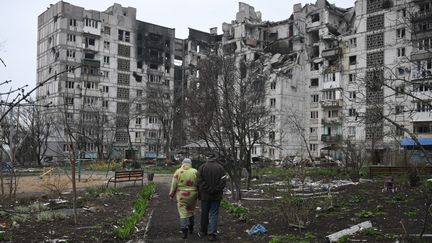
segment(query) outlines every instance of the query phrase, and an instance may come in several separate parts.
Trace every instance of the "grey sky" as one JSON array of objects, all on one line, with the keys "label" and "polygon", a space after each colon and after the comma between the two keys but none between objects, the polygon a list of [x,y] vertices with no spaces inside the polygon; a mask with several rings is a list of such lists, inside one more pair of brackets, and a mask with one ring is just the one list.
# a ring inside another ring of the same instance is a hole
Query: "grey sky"
[{"label": "grey sky", "polygon": [[[37,31],[37,16],[47,9],[50,4],[56,3],[56,1],[44,0],[15,0],[11,1],[4,1],[1,7],[2,13],[0,20],[0,56],[8,67],[0,66],[0,82],[7,80],[13,80],[10,84],[0,86],[0,92],[4,92],[11,88],[18,88],[28,83],[27,91],[36,86],[36,53]],[[221,33],[221,24],[233,20],[238,9],[238,1],[234,0],[142,0],[118,0],[114,1],[96,0],[69,0],[68,2],[85,8],[101,11],[105,10],[115,2],[125,6],[135,7],[137,11],[137,19],[176,29],[176,38],[187,38],[188,27],[205,31],[209,31],[209,27],[218,27],[218,33]],[[304,4],[316,1],[302,0],[242,0],[244,2],[254,6],[256,11],[261,11],[263,20],[277,21],[289,18],[292,12],[293,4],[298,3]],[[346,8],[355,5],[353,0],[329,0],[338,6]],[[3,95],[2,100],[6,99]]]}]

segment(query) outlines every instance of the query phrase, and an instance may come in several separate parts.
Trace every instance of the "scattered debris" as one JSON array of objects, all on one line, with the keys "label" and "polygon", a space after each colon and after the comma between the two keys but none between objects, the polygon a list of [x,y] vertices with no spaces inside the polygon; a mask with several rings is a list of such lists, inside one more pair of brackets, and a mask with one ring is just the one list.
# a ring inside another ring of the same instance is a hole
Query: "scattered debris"
[{"label": "scattered debris", "polygon": [[251,229],[247,230],[246,232],[250,235],[264,234],[267,233],[267,229],[263,226],[261,224],[257,224],[253,226],[252,225]]},{"label": "scattered debris", "polygon": [[271,201],[274,199],[268,198],[242,198],[242,200],[249,201]]},{"label": "scattered debris", "polygon": [[371,228],[372,226],[372,225],[371,221],[366,221],[353,226],[351,226],[351,227],[326,236],[326,237],[329,241],[330,242],[337,242],[339,238],[340,238],[347,235],[352,235],[355,233],[364,229]]},{"label": "scattered debris", "polygon": [[289,226],[300,229],[305,229],[307,228],[303,225],[297,224],[289,224]]},{"label": "scattered debris", "polygon": [[370,183],[375,182],[373,181],[375,180],[371,179],[360,178],[359,181],[359,183]]},{"label": "scattered debris", "polygon": [[55,199],[49,199],[50,202],[54,202],[56,204],[61,204],[66,203],[69,201],[59,198]]}]

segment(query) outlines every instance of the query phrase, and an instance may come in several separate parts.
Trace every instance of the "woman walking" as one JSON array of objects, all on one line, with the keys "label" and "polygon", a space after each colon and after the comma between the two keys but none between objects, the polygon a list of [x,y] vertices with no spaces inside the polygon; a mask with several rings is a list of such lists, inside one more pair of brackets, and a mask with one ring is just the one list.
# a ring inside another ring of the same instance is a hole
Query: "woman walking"
[{"label": "woman walking", "polygon": [[189,231],[192,235],[194,226],[194,210],[196,206],[197,200],[197,170],[192,167],[190,159],[186,158],[182,162],[181,168],[177,169],[173,176],[169,195],[172,200],[175,194],[177,202],[178,213],[179,211],[181,229],[183,234],[182,238],[186,239]]}]

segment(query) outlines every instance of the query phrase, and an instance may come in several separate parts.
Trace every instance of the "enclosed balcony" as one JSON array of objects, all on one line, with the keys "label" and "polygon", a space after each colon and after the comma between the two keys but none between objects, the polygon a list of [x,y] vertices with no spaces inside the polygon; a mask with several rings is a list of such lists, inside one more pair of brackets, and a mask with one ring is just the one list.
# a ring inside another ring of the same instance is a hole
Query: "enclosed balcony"
[{"label": "enclosed balcony", "polygon": [[335,100],[324,100],[320,101],[322,107],[325,108],[335,108],[342,107],[343,105],[343,101],[342,99],[339,99]]},{"label": "enclosed balcony", "polygon": [[326,49],[322,51],[321,56],[324,58],[336,58],[338,55],[339,57],[340,51],[339,47],[335,47],[337,48]]},{"label": "enclosed balcony", "polygon": [[321,137],[321,141],[329,143],[337,143],[342,141],[342,135],[337,134],[335,135],[322,134]]}]

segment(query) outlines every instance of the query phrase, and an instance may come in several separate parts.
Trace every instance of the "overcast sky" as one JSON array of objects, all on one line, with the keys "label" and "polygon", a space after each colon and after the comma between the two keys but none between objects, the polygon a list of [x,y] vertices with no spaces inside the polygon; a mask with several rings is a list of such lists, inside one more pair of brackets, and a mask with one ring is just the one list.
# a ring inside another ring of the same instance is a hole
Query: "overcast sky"
[{"label": "overcast sky", "polygon": [[[27,91],[36,86],[36,66],[37,18],[49,5],[57,2],[46,0],[11,0],[3,2],[1,6],[0,29],[0,56],[7,66],[0,65],[0,82],[7,80],[12,80],[10,85],[0,85],[0,92],[28,84]],[[238,1],[234,0],[120,0],[113,1],[98,0],[68,0],[71,4],[99,11],[104,11],[115,2],[125,7],[129,6],[137,9],[137,19],[176,29],[176,38],[186,38],[188,33],[188,27],[205,31],[209,31],[209,27],[218,27],[218,33],[221,34],[221,26],[223,22],[230,22],[235,19],[235,15],[238,10]],[[315,1],[303,0],[242,0],[244,2],[254,6],[256,11],[261,11],[263,20],[277,21],[289,18],[292,12],[293,4],[298,3],[306,4]],[[351,7],[355,4],[353,0],[329,0],[334,3],[339,7]],[[4,95],[1,99],[5,99]]]}]

